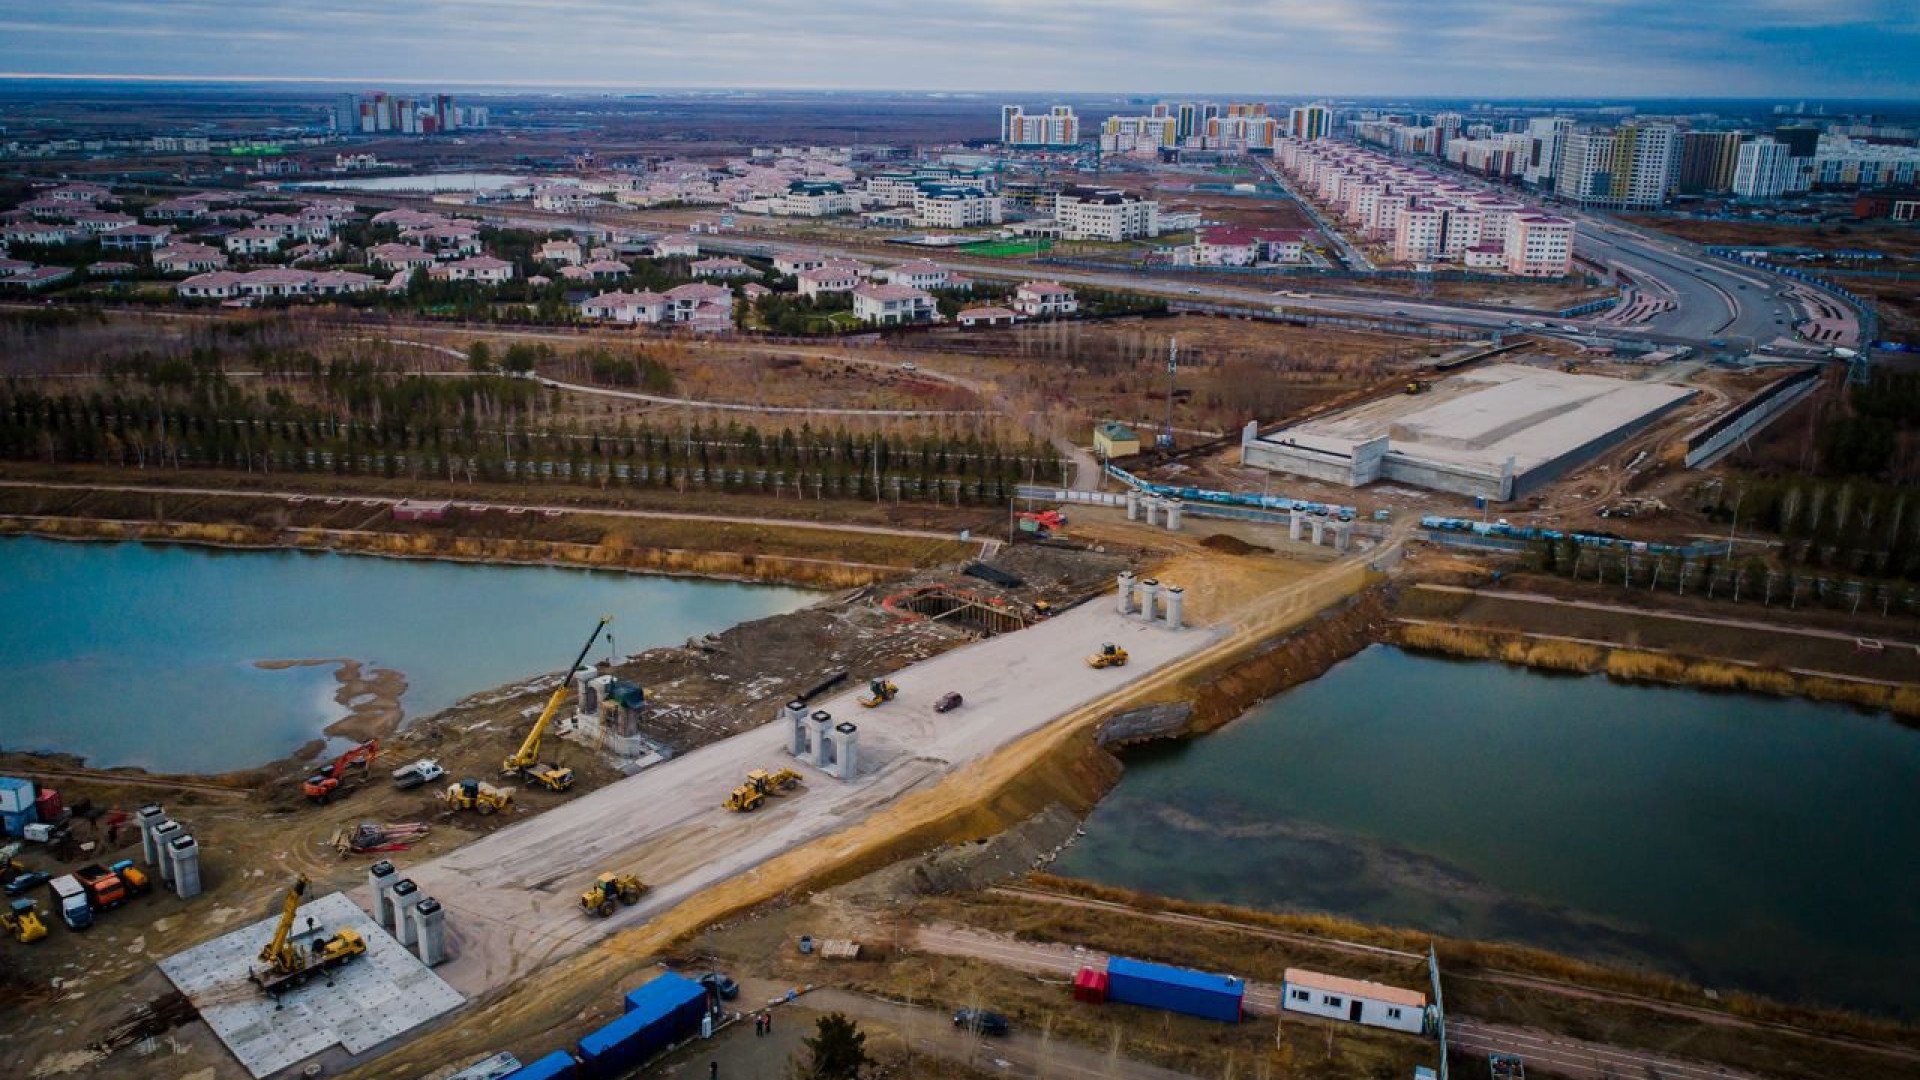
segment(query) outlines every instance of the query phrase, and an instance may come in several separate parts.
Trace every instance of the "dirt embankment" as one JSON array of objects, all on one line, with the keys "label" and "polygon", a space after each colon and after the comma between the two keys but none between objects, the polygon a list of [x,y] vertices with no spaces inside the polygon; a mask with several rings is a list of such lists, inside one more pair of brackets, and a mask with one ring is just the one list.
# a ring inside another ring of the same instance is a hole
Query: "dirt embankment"
[{"label": "dirt embankment", "polygon": [[1415,622],[1395,624],[1385,639],[1406,648],[1476,659],[1489,659],[1548,670],[1589,674],[1599,673],[1624,682],[1643,682],[1802,698],[1886,711],[1908,722],[1920,720],[1920,685],[1897,686],[1831,678],[1719,660],[1609,646],[1602,644],[1449,624]]},{"label": "dirt embankment", "polygon": [[363,741],[386,736],[398,729],[404,714],[401,699],[409,685],[402,672],[383,668],[365,669],[360,661],[342,657],[289,660],[259,660],[253,666],[266,670],[281,670],[297,667],[333,667],[338,688],[334,695],[335,702],[348,710],[349,714],[325,728],[327,734]]},{"label": "dirt embankment", "polygon": [[177,543],[232,548],[332,551],[378,556],[496,564],[559,565],[717,579],[766,582],[835,589],[864,585],[898,577],[905,569],[787,556],[521,539],[452,537],[424,534],[356,532],[292,528],[268,529],[242,525],[187,522],[134,522],[77,518],[42,518],[0,517],[0,535],[32,535],[46,538]]}]

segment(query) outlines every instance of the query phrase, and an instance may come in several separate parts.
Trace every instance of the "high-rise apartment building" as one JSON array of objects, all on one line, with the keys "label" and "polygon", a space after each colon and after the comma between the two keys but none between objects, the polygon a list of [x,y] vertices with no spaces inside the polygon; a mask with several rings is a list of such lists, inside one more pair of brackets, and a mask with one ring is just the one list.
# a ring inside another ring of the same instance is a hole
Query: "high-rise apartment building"
[{"label": "high-rise apartment building", "polygon": [[1289,112],[1287,134],[1294,139],[1311,140],[1327,137],[1331,132],[1331,109],[1322,103],[1293,107]]},{"label": "high-rise apartment building", "polygon": [[441,94],[418,98],[392,95],[384,91],[374,91],[362,94],[338,94],[331,112],[334,131],[350,134],[370,134],[387,133],[427,135],[462,129],[482,129],[488,126],[488,110],[483,107],[457,105],[451,95]]},{"label": "high-rise apartment building", "polygon": [[1079,141],[1079,122],[1070,106],[1054,105],[1044,114],[1027,115],[1020,105],[1007,105],[1002,107],[1001,140],[1004,145],[1019,147],[1044,147],[1063,148],[1077,145]]},{"label": "high-rise apartment building", "polygon": [[1521,167],[1521,177],[1526,183],[1537,186],[1551,186],[1557,173],[1559,162],[1565,146],[1565,136],[1573,130],[1573,120],[1565,117],[1535,117],[1528,120],[1525,132],[1528,142],[1525,159]]},{"label": "high-rise apartment building", "polygon": [[1588,132],[1576,131],[1569,134],[1554,188],[1560,197],[1580,205],[1621,209],[1651,209],[1665,204],[1675,169],[1677,131],[1668,124],[1630,124],[1608,131]]},{"label": "high-rise apartment building", "polygon": [[1754,200],[1778,199],[1788,192],[1795,168],[1790,146],[1768,137],[1762,137],[1741,145],[1738,150],[1736,167],[1731,189],[1740,198]]},{"label": "high-rise apartment building", "polygon": [[1720,193],[1732,190],[1735,171],[1742,143],[1748,137],[1740,132],[1691,131],[1681,134],[1677,184],[1677,190],[1684,194]]}]

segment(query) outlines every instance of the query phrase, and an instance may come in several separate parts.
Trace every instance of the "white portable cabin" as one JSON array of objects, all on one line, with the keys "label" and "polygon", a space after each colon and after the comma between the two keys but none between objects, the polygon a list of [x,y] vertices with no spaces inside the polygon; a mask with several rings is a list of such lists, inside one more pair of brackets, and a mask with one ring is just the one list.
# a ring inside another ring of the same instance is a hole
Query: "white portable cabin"
[{"label": "white portable cabin", "polygon": [[1286,1010],[1417,1034],[1424,1030],[1426,1007],[1425,994],[1377,983],[1323,974],[1291,967],[1285,971],[1281,1002]]}]

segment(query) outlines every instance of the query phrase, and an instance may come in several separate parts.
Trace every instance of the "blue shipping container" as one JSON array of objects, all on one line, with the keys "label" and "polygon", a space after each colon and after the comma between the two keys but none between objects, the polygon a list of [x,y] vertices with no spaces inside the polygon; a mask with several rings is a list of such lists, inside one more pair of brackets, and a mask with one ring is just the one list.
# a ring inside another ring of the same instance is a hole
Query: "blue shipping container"
[{"label": "blue shipping container", "polygon": [[608,1080],[636,1067],[668,1048],[672,1043],[697,1028],[707,1006],[707,991],[696,982],[668,973],[627,995],[626,1014],[584,1037],[578,1045],[587,1076]]},{"label": "blue shipping container", "polygon": [[33,807],[36,795],[35,786],[31,780],[11,777],[0,777],[0,813],[16,813]]},{"label": "blue shipping container", "polygon": [[25,835],[25,826],[38,822],[37,812],[30,804],[28,809],[18,812],[0,813],[0,831],[10,837],[19,838]]},{"label": "blue shipping container", "polygon": [[576,1076],[577,1064],[574,1058],[565,1051],[555,1051],[509,1074],[504,1080],[569,1080]]},{"label": "blue shipping container", "polygon": [[1241,1021],[1245,984],[1235,977],[1211,974],[1113,956],[1108,963],[1109,981],[1107,995],[1109,1001],[1152,1007],[1194,1016],[1234,1023]]}]

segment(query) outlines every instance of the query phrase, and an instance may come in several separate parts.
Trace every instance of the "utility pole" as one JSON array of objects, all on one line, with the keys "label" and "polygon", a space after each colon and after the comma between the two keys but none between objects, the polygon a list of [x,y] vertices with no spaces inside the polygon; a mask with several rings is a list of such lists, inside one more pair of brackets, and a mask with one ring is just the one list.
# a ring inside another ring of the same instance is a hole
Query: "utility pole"
[{"label": "utility pole", "polygon": [[1168,378],[1166,420],[1158,444],[1161,449],[1171,449],[1174,444],[1173,426],[1175,381],[1177,370],[1177,338],[1170,338],[1167,365]]}]

